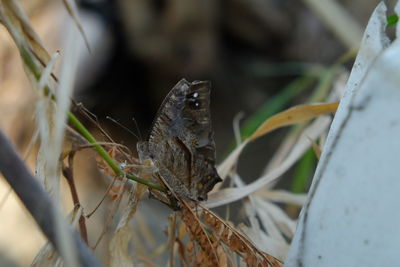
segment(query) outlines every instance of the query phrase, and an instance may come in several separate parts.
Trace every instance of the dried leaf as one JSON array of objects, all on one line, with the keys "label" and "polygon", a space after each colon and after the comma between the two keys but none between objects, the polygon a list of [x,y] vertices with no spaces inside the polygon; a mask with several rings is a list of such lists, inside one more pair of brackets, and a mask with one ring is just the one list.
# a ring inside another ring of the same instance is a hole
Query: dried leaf
[{"label": "dried leaf", "polygon": [[296,106],[275,115],[270,118],[263,123],[248,139],[252,141],[276,129],[281,127],[298,123],[303,122],[324,114],[331,113],[335,113],[340,102],[335,102],[333,103],[324,104],[302,105]]},{"label": "dried leaf", "polygon": [[291,152],[280,165],[248,185],[238,188],[226,188],[210,194],[208,200],[205,205],[210,208],[227,204],[240,199],[249,195],[262,188],[280,176],[285,172],[303,155],[310,145],[308,138],[314,139],[321,135],[328,127],[330,124],[330,119],[326,117],[320,117],[315,121],[304,131],[291,151]]},{"label": "dried leaf", "polygon": [[[238,146],[230,154],[218,167],[218,172],[221,178],[224,180],[237,162],[241,153],[246,145],[250,142],[278,128],[306,121],[321,115],[335,112],[339,104],[337,101],[333,103],[324,104],[302,105],[296,106],[275,115],[265,121],[249,138],[245,140]],[[213,191],[217,191],[221,187],[221,183],[215,186]]]}]

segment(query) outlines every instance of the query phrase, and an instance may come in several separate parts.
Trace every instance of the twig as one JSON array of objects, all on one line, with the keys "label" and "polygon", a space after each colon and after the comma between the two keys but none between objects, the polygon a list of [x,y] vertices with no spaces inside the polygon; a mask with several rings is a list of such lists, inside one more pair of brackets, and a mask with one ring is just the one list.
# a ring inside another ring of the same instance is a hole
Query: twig
[{"label": "twig", "polygon": [[99,202],[96,206],[91,212],[86,215],[86,219],[87,218],[89,219],[97,210],[104,201],[108,195],[108,194],[114,185],[117,179],[117,177],[116,175],[113,179],[113,180],[109,185],[105,191],[105,194],[104,192],[103,196]]},{"label": "twig", "polygon": [[[0,130],[0,171],[19,197],[27,209],[31,214],[42,231],[53,245],[57,251],[60,251],[60,243],[56,234],[55,213],[56,208],[48,194],[32,175],[2,132]],[[68,230],[73,238],[80,265],[86,267],[101,266],[99,262],[85,244],[77,233],[71,227]],[[68,259],[64,258],[64,262],[68,262]],[[61,253],[58,254],[62,257]]]},{"label": "twig", "polygon": [[[68,156],[68,165],[67,167],[63,167],[62,172],[67,181],[70,188],[72,199],[75,207],[77,207],[81,206],[76,188],[74,180],[73,171],[73,160],[75,153],[75,151],[71,151]],[[89,244],[88,241],[87,229],[86,227],[85,216],[82,214],[79,219],[79,225],[81,236],[87,245]]]}]

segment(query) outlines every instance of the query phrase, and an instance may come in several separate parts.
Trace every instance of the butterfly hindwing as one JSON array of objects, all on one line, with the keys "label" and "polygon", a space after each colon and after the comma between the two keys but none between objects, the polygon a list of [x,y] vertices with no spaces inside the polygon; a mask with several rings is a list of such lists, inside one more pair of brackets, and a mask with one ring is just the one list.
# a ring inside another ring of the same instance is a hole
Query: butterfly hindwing
[{"label": "butterfly hindwing", "polygon": [[215,146],[211,124],[210,111],[210,83],[202,81],[188,82],[183,78],[169,93],[158,111],[151,130],[149,140],[147,144],[147,149],[149,156],[159,170],[154,176],[161,176],[170,186],[174,191],[175,194],[198,201],[207,199],[207,194],[220,179],[215,168]]}]

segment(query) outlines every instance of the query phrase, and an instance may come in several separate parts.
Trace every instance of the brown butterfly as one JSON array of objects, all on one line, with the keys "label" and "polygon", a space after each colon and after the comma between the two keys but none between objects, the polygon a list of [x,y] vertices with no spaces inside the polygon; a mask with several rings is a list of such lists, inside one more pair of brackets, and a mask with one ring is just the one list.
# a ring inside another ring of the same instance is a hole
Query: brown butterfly
[{"label": "brown butterfly", "polygon": [[158,111],[152,126],[149,138],[147,142],[138,142],[138,148],[139,158],[143,161],[149,159],[153,162],[155,170],[152,174],[152,180],[161,184],[163,179],[177,196],[196,201],[200,201],[207,200],[207,193],[213,188],[216,183],[222,181],[217,172],[215,166],[215,146],[211,124],[210,111],[210,82],[204,81],[195,81],[191,83],[182,78],[175,86],[166,97]]}]

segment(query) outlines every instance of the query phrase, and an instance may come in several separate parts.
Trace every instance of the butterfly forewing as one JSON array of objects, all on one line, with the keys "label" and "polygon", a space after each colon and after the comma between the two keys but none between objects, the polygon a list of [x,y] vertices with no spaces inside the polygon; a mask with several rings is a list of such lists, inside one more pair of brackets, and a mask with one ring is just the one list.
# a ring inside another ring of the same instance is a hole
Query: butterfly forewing
[{"label": "butterfly forewing", "polygon": [[217,182],[221,181],[215,169],[215,145],[212,131],[210,113],[210,82],[196,81],[191,83],[183,79],[172,89],[165,99],[159,110],[153,123],[148,143],[148,152],[154,163],[159,170],[155,175],[161,176],[167,182],[177,195],[195,200],[203,200],[207,199],[207,194]]}]

